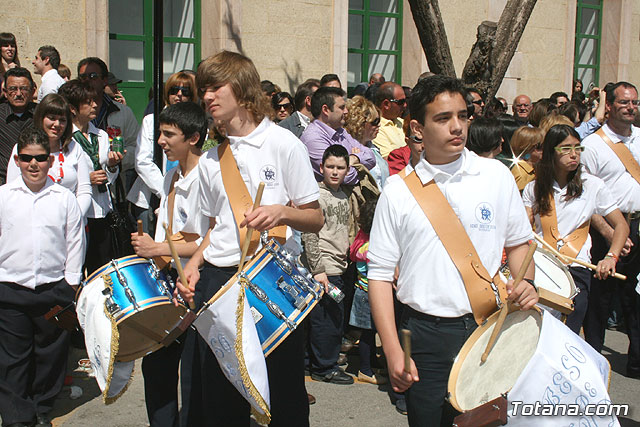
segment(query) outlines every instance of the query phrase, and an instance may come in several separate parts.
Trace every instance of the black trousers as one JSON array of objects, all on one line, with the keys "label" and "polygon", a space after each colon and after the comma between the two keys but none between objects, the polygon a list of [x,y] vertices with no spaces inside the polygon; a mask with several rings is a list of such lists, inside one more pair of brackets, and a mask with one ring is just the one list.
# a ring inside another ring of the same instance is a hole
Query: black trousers
[{"label": "black trousers", "polygon": [[20,422],[28,424],[34,420],[37,414],[46,414],[51,410],[56,396],[61,390],[64,380],[68,348],[68,333],[45,319],[43,315],[56,305],[66,306],[73,301],[75,293],[65,280],[42,285],[32,290],[13,283],[0,282],[0,414],[4,425]]},{"label": "black trousers", "polygon": [[[190,328],[187,334],[182,355],[182,366],[181,375],[189,377],[192,385],[188,390],[182,389],[183,406],[188,401],[189,410],[180,414],[181,427],[212,426],[234,427],[250,425],[250,405],[226,378],[219,366],[214,354],[199,333]],[[297,328],[266,359],[270,389],[272,421],[269,426],[276,427],[282,426],[301,427],[309,426],[309,408],[304,379],[304,345],[303,328]],[[200,307],[207,301],[235,274],[237,267],[222,268],[206,263],[201,272],[201,278],[197,285],[194,299],[197,307]]]},{"label": "black trousers", "polygon": [[579,292],[574,299],[574,311],[568,315],[565,323],[574,333],[579,334],[586,314],[588,302],[592,272],[584,267],[570,267],[569,269],[575,284],[579,291]]},{"label": "black trousers", "polygon": [[[342,338],[344,330],[344,298],[339,304],[329,296],[325,294],[313,309],[309,315],[309,336],[311,372],[321,375],[325,375],[337,368],[337,362],[341,348]],[[344,292],[345,284],[340,276],[329,276],[329,281]]]},{"label": "black trousers", "polygon": [[[640,323],[638,295],[635,291],[638,273],[640,272],[640,240],[638,234],[639,219],[631,221],[629,237],[634,244],[629,255],[620,259],[616,266],[616,271],[627,276],[627,280],[623,282],[612,277],[606,280],[591,279],[588,307],[583,326],[584,326],[585,339],[596,351],[600,352],[604,344],[604,337],[612,299],[615,291],[619,289],[623,314],[626,321],[627,333],[629,340],[627,367],[628,372],[632,374],[640,374]],[[609,245],[606,241],[593,227],[590,232],[592,239],[591,259],[596,263],[604,257],[608,251]]]},{"label": "black trousers", "polygon": [[[180,379],[178,375],[181,356],[186,336],[186,332],[169,346],[161,348],[143,358],[142,363],[142,370],[144,382],[145,401],[150,427],[179,427],[178,392],[178,385],[179,379],[183,388],[190,388],[191,384],[184,379]],[[175,283],[177,276],[176,270],[170,269],[168,273]],[[188,405],[183,405],[183,410],[188,411]]]},{"label": "black trousers", "polygon": [[469,314],[458,318],[442,318],[426,315],[407,307],[404,311],[401,327],[411,331],[411,340],[412,356],[417,368],[420,381],[415,383],[405,392],[408,414],[408,422],[411,427],[422,426],[451,426],[454,418],[458,413],[445,399],[447,394],[447,384],[454,359],[467,339],[477,327],[473,315]]},{"label": "black trousers", "polygon": [[107,220],[104,218],[88,218],[87,223],[89,232],[87,250],[85,261],[85,267],[89,276],[95,271],[116,257],[113,247],[112,232]]}]

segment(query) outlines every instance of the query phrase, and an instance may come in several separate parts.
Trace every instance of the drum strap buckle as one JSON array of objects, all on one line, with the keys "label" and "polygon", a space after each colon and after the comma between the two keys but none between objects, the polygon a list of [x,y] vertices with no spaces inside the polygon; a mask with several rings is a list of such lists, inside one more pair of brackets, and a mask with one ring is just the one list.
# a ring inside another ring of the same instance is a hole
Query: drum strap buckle
[{"label": "drum strap buckle", "polygon": [[499,310],[502,307],[503,303],[500,297],[500,294],[498,289],[494,281],[491,281],[490,284],[491,287],[493,292],[496,299],[496,304]]}]

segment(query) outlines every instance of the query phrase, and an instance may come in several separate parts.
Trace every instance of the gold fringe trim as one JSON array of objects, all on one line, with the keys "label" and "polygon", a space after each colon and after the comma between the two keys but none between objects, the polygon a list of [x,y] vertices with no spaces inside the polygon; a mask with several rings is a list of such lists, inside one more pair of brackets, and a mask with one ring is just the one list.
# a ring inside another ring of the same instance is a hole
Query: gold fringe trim
[{"label": "gold fringe trim", "polygon": [[242,380],[249,393],[264,413],[259,413],[255,408],[251,408],[252,414],[258,423],[262,425],[267,425],[271,422],[271,417],[269,409],[263,398],[251,380],[246,365],[243,354],[242,339],[243,318],[245,295],[245,286],[242,280],[239,280],[240,289],[237,302],[236,315],[236,325],[237,333],[234,347]]},{"label": "gold fringe trim", "polygon": [[[133,380],[133,370],[127,383],[117,395],[110,397],[108,397],[112,380],[116,356],[119,350],[119,333],[116,322],[112,315],[108,311],[105,304],[103,307],[105,314],[111,323],[111,343],[109,363],[108,374],[107,376],[105,389],[102,395],[104,404],[108,405],[113,403],[126,392]],[[113,283],[111,277],[105,274],[102,277],[106,288],[112,288]]]}]

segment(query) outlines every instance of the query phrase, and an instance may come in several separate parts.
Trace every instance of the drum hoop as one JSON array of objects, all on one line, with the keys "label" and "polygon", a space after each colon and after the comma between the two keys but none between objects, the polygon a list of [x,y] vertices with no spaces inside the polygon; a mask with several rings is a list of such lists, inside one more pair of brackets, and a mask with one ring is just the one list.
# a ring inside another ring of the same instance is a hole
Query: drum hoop
[{"label": "drum hoop", "polygon": [[[283,322],[276,331],[274,331],[271,338],[263,343],[262,346],[263,351],[269,348],[269,349],[265,354],[266,358],[289,334],[281,335],[284,330],[288,328],[286,326]],[[304,309],[309,312],[314,308],[318,301],[313,299],[312,295],[308,295],[305,300],[308,304],[310,301],[308,300],[314,301]],[[297,308],[289,317],[293,316],[296,321],[302,312]]]},{"label": "drum hoop", "polygon": [[565,297],[547,289],[548,291],[560,296],[566,298],[573,300],[578,293],[577,287],[568,267],[566,265],[559,261],[557,257],[551,252],[544,248],[539,246],[536,250],[540,252],[544,256],[549,259],[552,263],[560,267],[565,274],[569,281],[571,289],[571,293],[569,296]]},{"label": "drum hoop", "polygon": [[[450,373],[447,387],[450,403],[458,412],[465,412],[457,402],[455,389],[457,381],[462,365],[462,363],[466,358],[471,350],[479,339],[487,330],[487,329],[497,321],[500,311],[498,310],[489,317],[484,324],[479,326],[472,334],[463,345],[455,359]],[[535,311],[542,317],[542,310],[535,305],[531,310]],[[504,394],[511,390],[504,390]]]},{"label": "drum hoop", "polygon": [[[158,296],[138,302],[140,309],[136,310],[132,304],[122,311],[120,316],[116,320],[116,324],[119,325],[119,324],[133,315],[144,311],[150,308],[155,307],[162,305],[169,305],[173,306],[172,300],[165,296]],[[186,313],[187,309],[182,303],[178,303],[179,308],[183,308],[183,314]]]},{"label": "drum hoop", "polygon": [[[128,256],[112,260],[117,263],[118,268],[123,268],[132,265],[140,263],[151,263],[147,258],[143,258],[135,255]],[[88,284],[93,281],[96,277],[101,276],[104,274],[110,274],[114,272],[113,266],[111,265],[111,261],[108,262],[94,272],[85,280],[85,284]]]}]

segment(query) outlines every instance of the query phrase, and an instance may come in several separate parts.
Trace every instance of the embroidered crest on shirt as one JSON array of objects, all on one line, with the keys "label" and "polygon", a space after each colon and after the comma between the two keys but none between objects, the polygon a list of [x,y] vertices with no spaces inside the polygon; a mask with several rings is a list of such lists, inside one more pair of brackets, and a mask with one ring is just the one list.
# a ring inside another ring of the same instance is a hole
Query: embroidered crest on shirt
[{"label": "embroidered crest on shirt", "polygon": [[478,222],[469,226],[476,229],[482,231],[488,231],[495,230],[494,219],[495,212],[493,208],[490,204],[486,202],[482,202],[476,206],[475,211],[475,217]]},{"label": "embroidered crest on shirt", "polygon": [[271,165],[264,165],[260,171],[260,177],[262,181],[266,184],[266,186],[272,187],[277,185],[277,179],[276,168]]}]

